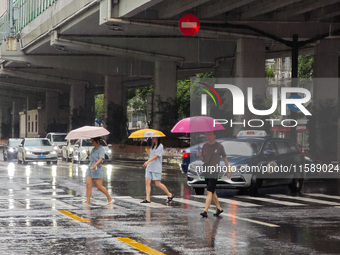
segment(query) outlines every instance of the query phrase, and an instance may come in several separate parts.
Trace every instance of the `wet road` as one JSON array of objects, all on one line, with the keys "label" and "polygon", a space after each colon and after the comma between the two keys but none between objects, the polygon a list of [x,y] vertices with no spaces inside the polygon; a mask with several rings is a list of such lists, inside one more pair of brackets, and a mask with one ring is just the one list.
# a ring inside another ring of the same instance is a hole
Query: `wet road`
[{"label": "wet road", "polygon": [[115,199],[114,205],[108,206],[104,195],[94,188],[91,208],[84,208],[80,205],[85,202],[85,182],[86,166],[59,161],[57,166],[0,162],[0,254],[189,254],[340,254],[340,201],[339,180],[311,180],[306,182],[301,194],[293,196],[286,187],[281,187],[262,189],[259,198],[240,195],[235,190],[224,190],[218,192],[224,212],[221,218],[211,216],[215,208],[212,206],[207,219],[202,219],[199,214],[204,208],[204,196],[195,196],[193,191],[187,186],[185,176],[176,168],[165,167],[163,174],[163,182],[177,197],[169,206],[165,205],[165,195],[153,186],[152,193],[152,204],[140,204],[139,200],[144,199],[144,170],[139,162],[116,161],[111,165],[105,165],[104,184]]}]

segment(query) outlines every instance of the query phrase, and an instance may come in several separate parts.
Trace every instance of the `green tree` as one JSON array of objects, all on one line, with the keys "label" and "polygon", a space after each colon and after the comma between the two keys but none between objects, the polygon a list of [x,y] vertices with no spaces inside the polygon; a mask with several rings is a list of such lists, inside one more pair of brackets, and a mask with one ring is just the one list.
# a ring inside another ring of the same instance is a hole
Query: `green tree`
[{"label": "green tree", "polygon": [[314,56],[309,54],[310,55],[303,55],[299,56],[298,61],[298,77],[301,78],[312,78],[313,74],[313,70]]},{"label": "green tree", "polygon": [[265,71],[267,79],[268,78],[274,78],[275,77],[275,73],[272,68],[268,67],[270,66],[265,66]]},{"label": "green tree", "polygon": [[179,80],[177,83],[177,96],[178,112],[179,118],[184,118],[190,116],[190,80]]}]

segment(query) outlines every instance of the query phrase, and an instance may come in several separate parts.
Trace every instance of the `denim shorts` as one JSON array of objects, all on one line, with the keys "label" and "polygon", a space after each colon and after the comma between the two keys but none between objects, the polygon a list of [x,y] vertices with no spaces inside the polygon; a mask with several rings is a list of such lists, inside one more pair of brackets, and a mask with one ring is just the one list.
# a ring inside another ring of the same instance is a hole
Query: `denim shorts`
[{"label": "denim shorts", "polygon": [[150,179],[153,180],[161,180],[162,173],[152,172],[146,171],[145,173],[145,177]]},{"label": "denim shorts", "polygon": [[93,178],[96,179],[103,179],[103,168],[101,167],[102,168],[97,168],[97,170],[90,170],[90,166],[87,171],[87,175],[85,175]]}]

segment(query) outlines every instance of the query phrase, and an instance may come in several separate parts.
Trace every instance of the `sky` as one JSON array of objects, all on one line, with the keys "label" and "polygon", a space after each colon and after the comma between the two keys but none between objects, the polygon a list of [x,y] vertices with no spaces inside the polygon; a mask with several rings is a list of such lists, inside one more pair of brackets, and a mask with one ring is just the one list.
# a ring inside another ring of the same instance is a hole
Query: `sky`
[{"label": "sky", "polygon": [[6,10],[7,4],[7,0],[0,0],[0,17]]}]

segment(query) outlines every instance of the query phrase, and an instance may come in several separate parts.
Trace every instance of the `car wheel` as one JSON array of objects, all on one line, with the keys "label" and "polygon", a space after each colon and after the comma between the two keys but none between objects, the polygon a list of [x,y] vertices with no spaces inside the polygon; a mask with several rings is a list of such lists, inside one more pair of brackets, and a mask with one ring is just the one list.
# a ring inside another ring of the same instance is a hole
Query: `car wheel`
[{"label": "car wheel", "polygon": [[53,163],[51,164],[57,165],[57,161],[53,161]]},{"label": "car wheel", "polygon": [[257,179],[255,175],[253,175],[251,181],[251,183],[249,187],[249,195],[252,196],[258,196],[259,192],[259,188],[261,187],[261,181]]},{"label": "car wheel", "polygon": [[294,178],[291,184],[288,185],[289,188],[291,192],[300,192],[302,188],[303,184],[303,179],[301,178]]},{"label": "car wheel", "polygon": [[194,188],[196,196],[197,195],[204,195],[204,192],[205,188]]}]

